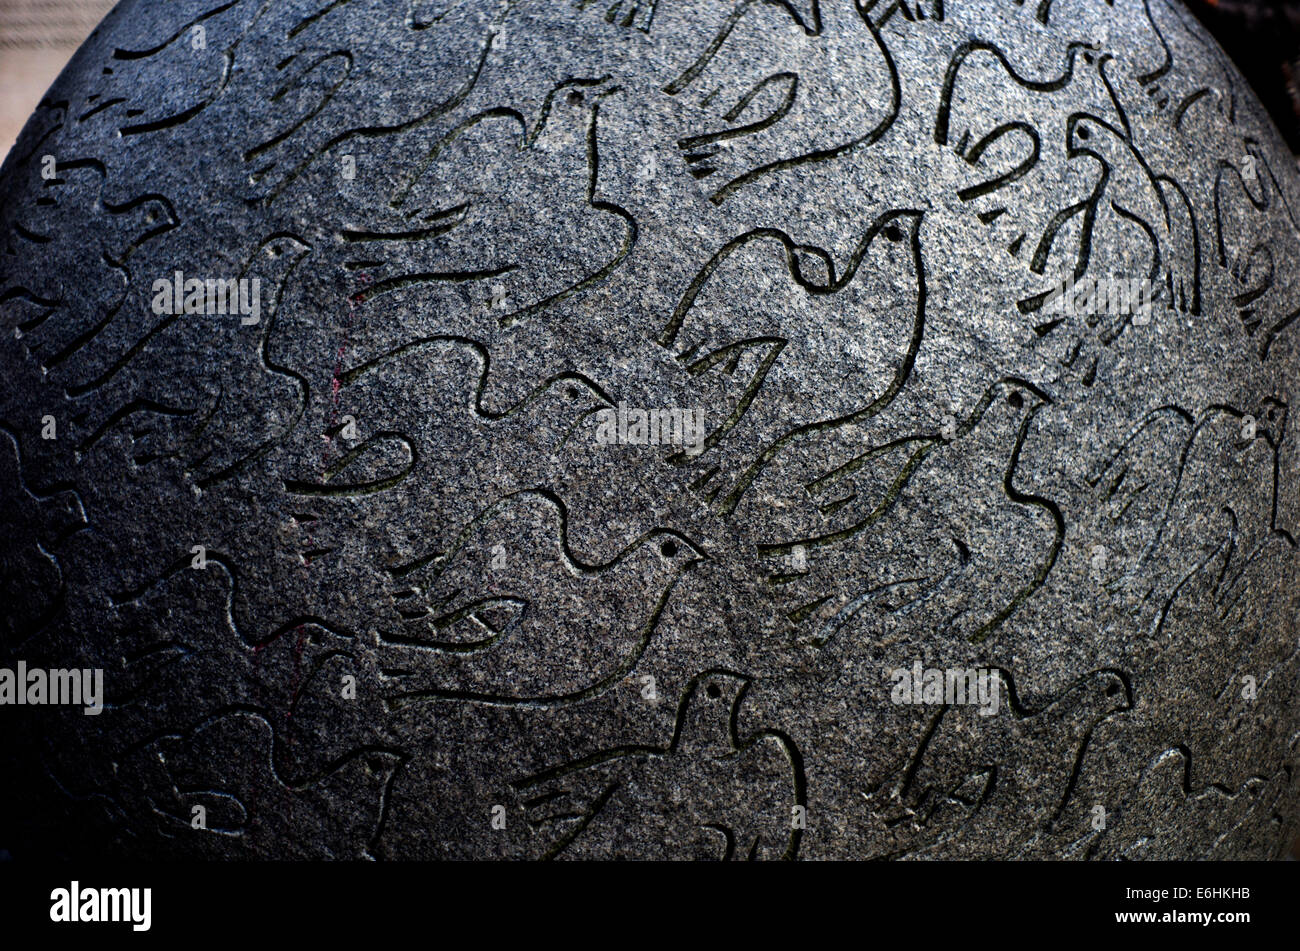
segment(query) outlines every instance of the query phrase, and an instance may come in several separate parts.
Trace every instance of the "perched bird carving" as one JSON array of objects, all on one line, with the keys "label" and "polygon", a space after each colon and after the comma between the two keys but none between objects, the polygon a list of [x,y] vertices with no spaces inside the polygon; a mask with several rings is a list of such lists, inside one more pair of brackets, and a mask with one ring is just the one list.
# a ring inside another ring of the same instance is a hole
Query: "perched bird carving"
[{"label": "perched bird carving", "polygon": [[742,736],[737,721],[750,678],[714,669],[694,677],[681,700],[672,738],[666,746],[627,746],[601,751],[511,783],[547,857],[681,859],[793,859],[800,835],[794,808],[805,804],[801,757],[789,737],[770,728]]},{"label": "perched bird carving", "polygon": [[1232,300],[1246,335],[1254,341],[1261,360],[1267,360],[1277,338],[1300,318],[1300,296],[1292,276],[1279,264],[1300,247],[1300,217],[1283,189],[1263,148],[1251,137],[1239,142],[1240,160],[1220,159],[1214,181],[1214,239],[1217,262],[1229,271],[1236,285]]},{"label": "perched bird carving", "polygon": [[[439,495],[433,473],[454,455],[458,465],[472,470],[479,466],[477,447],[481,445],[485,456],[487,442],[511,446],[515,452],[508,475],[518,490],[544,481],[551,459],[592,415],[613,404],[596,383],[577,373],[558,373],[498,402],[489,390],[492,366],[488,349],[473,339],[448,335],[435,335],[410,342],[338,374],[338,393],[331,410],[329,441],[339,444],[324,470],[316,478],[291,478],[286,482],[290,492],[325,497],[386,490],[413,476],[434,494],[423,501],[430,503]],[[365,420],[365,437],[359,431],[350,442],[343,437],[341,420]],[[408,496],[405,504],[420,505],[421,500]],[[449,430],[459,433],[456,440],[446,439]]]},{"label": "perched bird carving", "polygon": [[[964,44],[951,59],[936,117],[935,143],[952,148],[968,165],[981,170],[981,177],[957,192],[985,224],[1010,241],[1007,251],[1025,262],[1033,274],[1044,275],[1057,263],[1068,280],[1134,270],[1136,262],[1104,259],[1108,243],[1093,235],[1136,229],[1150,249],[1140,277],[1148,279],[1170,307],[1185,312],[1200,313],[1200,238],[1187,196],[1176,180],[1152,169],[1133,140],[1129,119],[1107,70],[1114,58],[1086,44],[1069,44],[1063,71],[1043,77],[1022,75],[997,46],[980,40]],[[1054,294],[1051,289],[1029,294],[1018,303],[1025,313],[1040,309]],[[1044,205],[1040,194],[1050,189],[1076,199],[1056,208]],[[989,87],[1006,90],[989,115]],[[1018,190],[1015,202],[1004,193],[1007,189]],[[1119,330],[1102,330],[1117,337]]]},{"label": "perched bird carving", "polygon": [[[1032,709],[1022,705],[1009,672],[994,668],[989,675],[998,679],[1002,706],[994,715],[983,715],[977,705],[942,705],[932,717],[924,735],[904,769],[867,795],[883,821],[894,828],[895,855],[953,858],[972,855],[969,843],[980,842],[979,849],[1013,850],[1028,843],[1038,831],[1049,829],[1066,805],[1094,729],[1105,720],[1132,708],[1132,693],[1124,676],[1116,670],[1097,670],[1083,676],[1047,702]],[[1032,789],[1051,789],[1051,797],[1029,794]]]},{"label": "perched bird carving", "polygon": [[1166,300],[1172,308],[1185,313],[1200,314],[1200,246],[1195,219],[1187,195],[1178,183],[1166,175],[1156,174],[1132,144],[1128,133],[1095,116],[1073,115],[1070,120],[1068,138],[1070,157],[1090,156],[1103,164],[1102,181],[1092,200],[1101,204],[1089,222],[1091,227],[1118,228],[1123,223],[1119,220],[1106,220],[1111,214],[1137,225],[1148,237],[1153,246],[1149,276],[1164,286]]},{"label": "perched bird carving", "polygon": [[[18,258],[41,261],[41,266],[19,269],[11,257],[9,274],[41,275],[20,286],[0,277],[0,302],[25,302],[32,307],[31,317],[14,328],[30,355],[75,395],[81,395],[94,384],[94,368],[83,365],[96,354],[95,343],[106,327],[156,320],[146,307],[125,306],[133,292],[147,305],[149,284],[135,276],[135,257],[144,245],[176,228],[180,219],[171,203],[164,197],[145,193],[117,203],[105,194],[107,171],[96,159],[68,161],[58,167],[59,177],[45,181],[39,204],[13,210],[13,233],[4,235],[5,251]],[[77,287],[67,287],[59,275],[77,275]],[[94,237],[87,241],[88,226],[93,225]],[[91,306],[91,300],[103,301],[99,306]]]},{"label": "perched bird carving", "polygon": [[[630,214],[599,196],[596,128],[601,100],[619,91],[611,83],[570,81],[557,86],[539,125],[531,130],[514,112],[498,110],[476,114],[459,124],[416,161],[412,172],[395,188],[389,203],[361,222],[346,223],[337,233],[348,252],[349,266],[364,267],[366,279],[358,283],[352,301],[363,308],[394,293],[415,294],[432,306],[412,307],[403,331],[413,337],[433,333],[464,333],[469,325],[484,339],[569,298],[607,276],[625,259],[635,241],[637,226]],[[363,326],[355,344],[364,351],[371,344]]]},{"label": "perched bird carving", "polygon": [[1196,425],[1192,415],[1176,406],[1162,406],[1145,414],[1123,437],[1119,444],[1085,475],[1087,506],[1076,516],[1080,537],[1088,541],[1091,573],[1105,586],[1113,585],[1149,557],[1165,523],[1182,468],[1183,454]]},{"label": "perched bird carving", "polygon": [[[466,113],[480,111],[471,101],[485,74],[500,69],[503,40],[501,20],[511,0],[491,0],[485,3],[451,3],[436,11],[411,3],[403,16],[399,3],[377,7],[347,3],[329,3],[305,15],[300,8],[264,4],[239,53],[245,69],[232,71],[232,89],[251,76],[274,76],[268,91],[238,98],[242,120],[253,136],[242,156],[247,180],[263,204],[272,204],[292,188],[300,196],[319,186],[324,176],[335,180],[341,158],[365,153],[372,145],[431,130],[437,136]],[[387,74],[375,64],[391,51],[393,20],[404,19],[401,37],[413,73]],[[344,50],[328,38],[331,32],[353,38]]]},{"label": "perched bird carving", "polygon": [[[1062,514],[1052,502],[1019,489],[1014,475],[1033,416],[1048,402],[1048,396],[1024,381],[1009,378],[992,385],[950,441],[922,443],[893,489],[864,518],[817,536],[760,543],[759,552],[771,566],[769,579],[785,605],[798,641],[822,648],[853,628],[851,643],[836,643],[836,653],[853,652],[929,632],[976,641],[986,638],[1043,582],[1054,563],[1065,535]],[[802,569],[790,567],[790,556],[799,551],[807,562]]]},{"label": "perched bird carving", "polygon": [[[1270,775],[1254,774],[1238,786],[1214,782],[1193,783],[1191,750],[1179,744],[1162,750],[1144,766],[1126,807],[1116,815],[1116,821],[1097,833],[1087,849],[1087,857],[1102,860],[1140,860],[1158,855],[1184,861],[1210,860],[1235,854],[1233,838],[1259,834],[1259,826],[1276,815],[1278,800],[1284,796],[1289,779],[1288,771],[1280,768]],[[1163,817],[1171,812],[1182,816],[1183,827],[1199,830],[1196,837],[1170,832]]]},{"label": "perched bird carving", "polygon": [[1147,600],[1166,605],[1182,582],[1220,550],[1228,552],[1220,586],[1231,587],[1261,550],[1278,535],[1293,548],[1296,541],[1278,525],[1279,448],[1284,437],[1288,414],[1286,405],[1271,396],[1247,413],[1227,405],[1214,405],[1201,415],[1184,446],[1177,470],[1177,479],[1167,511],[1140,569],[1125,579],[1126,584]]},{"label": "perched bird carving", "polygon": [[[925,288],[919,236],[920,211],[896,211],[883,214],[864,232],[843,275],[822,249],[794,244],[784,233],[763,229],[749,232],[723,246],[703,268],[656,339],[673,353],[687,375],[692,402],[718,408],[707,413],[703,453],[673,459],[701,473],[696,485],[723,514],[731,512],[757,476],[782,451],[809,434],[870,419],[886,407],[902,387],[914,363],[924,327]],[[789,330],[790,312],[805,314],[811,331],[793,335]],[[749,413],[758,406],[767,413]]]},{"label": "perched bird carving", "polygon": [[[973,38],[956,49],[948,64],[935,114],[934,143],[951,151],[965,163],[965,185],[956,192],[959,200],[969,203],[987,225],[996,221],[1004,233],[1014,236],[1013,255],[1032,249],[1033,238],[1042,230],[1040,204],[1031,193],[1041,186],[1033,176],[1043,166],[1056,166],[1057,175],[1064,170],[1068,115],[1081,110],[1112,119],[1122,127],[1127,120],[1106,72],[1111,58],[1087,44],[1070,43],[1060,71],[1026,76],[997,44]],[[1012,188],[1019,190],[1014,200],[1003,193]]]}]

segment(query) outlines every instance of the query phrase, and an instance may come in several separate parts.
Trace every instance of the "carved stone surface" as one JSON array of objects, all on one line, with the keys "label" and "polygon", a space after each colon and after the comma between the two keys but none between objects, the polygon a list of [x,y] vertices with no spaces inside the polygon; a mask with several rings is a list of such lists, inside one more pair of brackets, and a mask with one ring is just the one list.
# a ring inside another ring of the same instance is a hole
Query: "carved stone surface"
[{"label": "carved stone surface", "polygon": [[[1,667],[104,669],[105,707],[0,706],[6,847],[16,855],[76,851],[223,857],[1276,857],[1296,831],[1300,747],[1297,432],[1288,415],[1300,369],[1300,177],[1247,86],[1192,17],[1172,0],[481,0],[125,0],[93,35],[46,98],[0,171],[0,487],[3,502]],[[975,698],[932,689],[950,670],[971,675]],[[204,283],[244,280],[239,308]],[[643,416],[678,424],[641,440]]]}]

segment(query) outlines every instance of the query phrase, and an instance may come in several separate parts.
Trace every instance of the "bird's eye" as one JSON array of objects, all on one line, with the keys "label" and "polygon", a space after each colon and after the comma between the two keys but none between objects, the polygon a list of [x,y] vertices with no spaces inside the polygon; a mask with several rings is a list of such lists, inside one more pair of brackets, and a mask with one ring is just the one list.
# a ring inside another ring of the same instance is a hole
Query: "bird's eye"
[{"label": "bird's eye", "polygon": [[1077,131],[1078,137],[1085,140],[1090,137],[1090,133],[1089,129],[1085,126],[1080,126]]},{"label": "bird's eye", "polygon": [[1084,58],[1085,62],[1092,65],[1095,61],[1095,56],[1091,53],[1085,53]]},{"label": "bird's eye", "polygon": [[1107,696],[1113,697],[1120,692],[1120,688],[1118,684],[1112,683],[1107,687],[1106,692]]},{"label": "bird's eye", "polygon": [[721,689],[716,683],[710,683],[706,689],[707,696],[712,699],[716,699],[721,696]]},{"label": "bird's eye", "polygon": [[670,539],[663,542],[660,548],[662,555],[667,558],[672,558],[678,553],[679,547],[675,541]]},{"label": "bird's eye", "polygon": [[281,251],[278,245],[272,244],[268,249],[268,253],[272,258],[280,256]]},{"label": "bird's eye", "polygon": [[903,236],[903,230],[895,223],[891,223],[885,227],[884,232],[886,238],[891,241],[896,242],[901,240]]},{"label": "bird's eye", "polygon": [[1019,391],[1013,391],[1007,396],[1007,401],[1012,408],[1017,409],[1023,408],[1024,400]]},{"label": "bird's eye", "polygon": [[571,105],[580,105],[583,101],[583,95],[581,91],[577,90],[571,90],[566,97],[567,102]]},{"label": "bird's eye", "polygon": [[570,385],[566,391],[566,395],[571,399],[577,399],[580,395],[579,389],[575,386]]}]

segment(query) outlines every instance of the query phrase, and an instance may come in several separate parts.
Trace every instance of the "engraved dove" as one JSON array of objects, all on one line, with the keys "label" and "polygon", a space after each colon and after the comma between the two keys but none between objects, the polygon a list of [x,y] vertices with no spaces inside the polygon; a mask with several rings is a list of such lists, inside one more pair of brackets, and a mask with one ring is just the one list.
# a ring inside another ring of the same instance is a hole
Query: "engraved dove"
[{"label": "engraved dove", "polygon": [[678,579],[705,556],[687,537],[668,529],[653,529],[603,564],[587,563],[570,549],[567,536],[568,511],[560,499],[549,492],[528,490],[504,497],[481,513],[446,550],[389,569],[398,586],[397,623],[381,635],[384,667],[393,684],[385,703],[393,710],[438,699],[459,699],[501,704],[570,702],[597,694],[628,673],[647,648]]},{"label": "engraved dove", "polygon": [[[785,233],[761,228],[728,242],[702,269],[656,339],[674,354],[688,376],[693,401],[720,407],[710,417],[701,455],[675,457],[675,464],[691,464],[700,474],[696,484],[721,514],[730,513],[759,474],[780,453],[806,435],[870,419],[886,407],[902,387],[914,363],[924,329],[925,287],[919,237],[920,211],[895,211],[882,214],[865,230],[843,275],[823,249],[794,244]],[[808,332],[789,334],[791,312],[808,315]]]},{"label": "engraved dove", "polygon": [[[1065,535],[1061,512],[1051,501],[1021,490],[1014,479],[1019,457],[1034,416],[1050,400],[1026,381],[1008,378],[991,386],[949,442],[922,443],[900,474],[898,482],[863,516],[822,534],[760,543],[758,550],[769,566],[769,582],[782,601],[798,641],[822,648],[852,628],[852,643],[836,644],[837,651],[854,652],[860,644],[874,650],[904,638],[931,631],[980,642],[994,631],[1046,580]],[[807,564],[792,570],[789,558],[800,551]],[[925,545],[896,545],[898,539],[926,539]]]},{"label": "engraved dove", "polygon": [[[993,716],[982,716],[974,705],[942,705],[932,718],[921,741],[904,769],[867,795],[887,825],[893,826],[898,855],[944,858],[967,857],[1026,845],[1038,830],[1050,828],[1067,803],[1092,734],[1100,723],[1133,707],[1132,692],[1122,672],[1098,669],[1080,678],[1042,705],[1029,708],[1021,703],[1010,674],[997,668],[989,675],[998,678],[1003,707]],[[1051,798],[1028,794],[1033,787],[1053,790]]]},{"label": "engraved dove", "polygon": [[805,804],[801,759],[790,738],[772,729],[741,736],[737,723],[750,678],[717,669],[694,677],[681,700],[672,738],[666,746],[624,746],[602,751],[512,782],[532,828],[544,843],[544,857],[676,859],[793,859],[800,839],[793,808]]},{"label": "engraved dove", "polygon": [[[770,175],[805,164],[840,157],[880,139],[898,113],[898,76],[874,26],[853,0],[800,0],[796,2],[762,2],[739,0],[724,17],[706,46],[663,90],[682,101],[688,118],[677,145],[692,175],[708,187],[711,201],[720,205],[736,193]],[[711,0],[705,7],[716,17],[729,5]],[[681,12],[693,21],[701,16],[698,6]],[[844,75],[859,77],[850,87],[841,80]]]}]

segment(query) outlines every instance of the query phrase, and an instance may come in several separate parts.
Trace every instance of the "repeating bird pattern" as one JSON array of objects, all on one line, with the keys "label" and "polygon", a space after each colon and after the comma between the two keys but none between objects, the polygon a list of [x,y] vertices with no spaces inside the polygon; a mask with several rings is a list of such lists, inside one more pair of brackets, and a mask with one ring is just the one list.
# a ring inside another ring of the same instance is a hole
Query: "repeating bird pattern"
[{"label": "repeating bird pattern", "polygon": [[[0,658],[104,668],[109,686],[100,718],[54,710],[17,724],[12,774],[41,777],[35,799],[112,829],[123,852],[350,858],[421,854],[698,858],[1262,855],[1296,809],[1296,438],[1290,423],[1300,185],[1240,80],[1184,12],[1165,0],[1073,4],[1000,0],[349,0],[315,3],[130,4],[108,19],[42,105],[0,173],[0,514],[4,529]],[[961,702],[897,707],[877,673],[917,661],[988,669],[1004,701],[991,716]],[[150,286],[176,274],[257,282],[261,316],[155,312]],[[1153,315],[1050,313],[1056,286],[1120,273],[1156,290]],[[612,412],[701,420],[700,444],[597,431]],[[1115,819],[1103,835],[1089,820],[1100,802]]]}]

